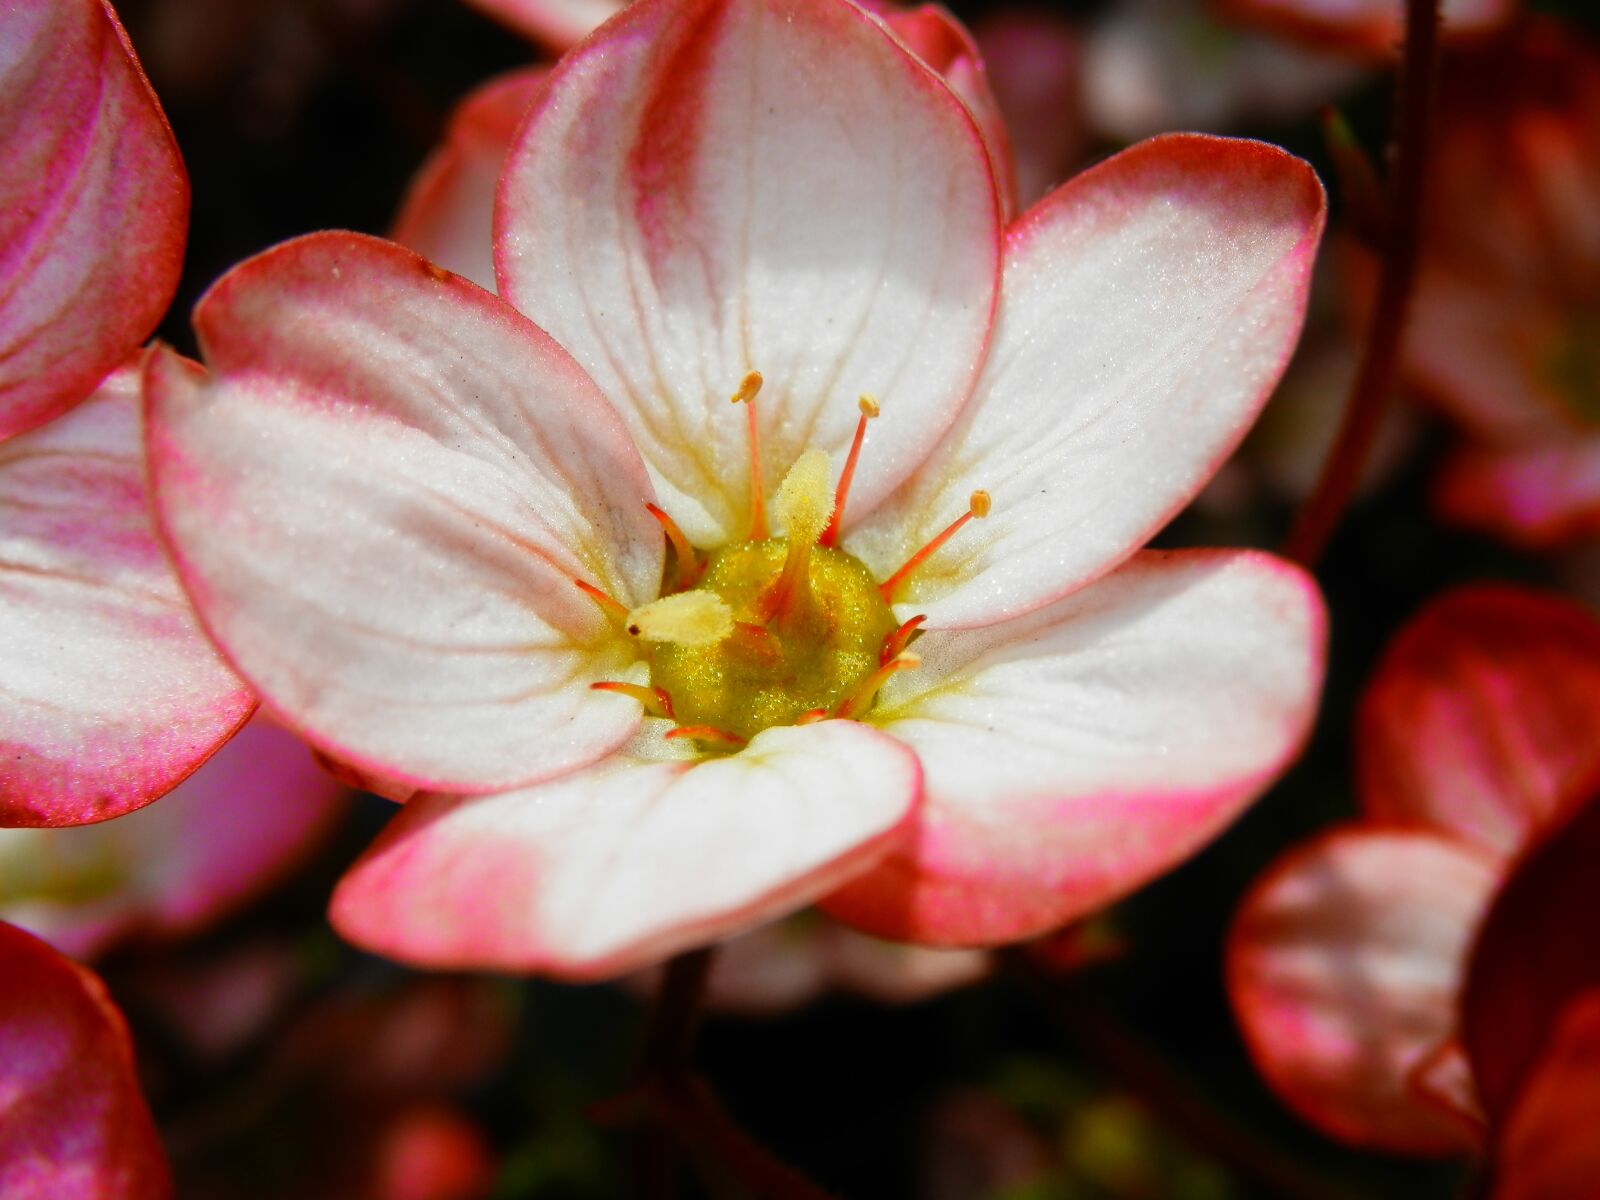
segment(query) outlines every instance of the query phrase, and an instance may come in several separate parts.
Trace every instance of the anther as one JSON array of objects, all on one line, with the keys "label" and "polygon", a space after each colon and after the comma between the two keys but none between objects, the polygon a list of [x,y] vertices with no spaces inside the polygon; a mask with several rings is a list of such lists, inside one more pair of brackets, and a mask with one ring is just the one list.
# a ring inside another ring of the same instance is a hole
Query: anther
[{"label": "anther", "polygon": [[647,641],[671,643],[688,646],[712,645],[728,637],[734,631],[732,611],[724,600],[714,592],[697,590],[668,595],[631,611],[626,616],[626,632]]},{"label": "anther", "polygon": [[747,438],[751,477],[751,525],[750,540],[763,540],[769,536],[765,510],[765,499],[757,419],[754,401],[763,384],[761,372],[752,370],[743,377],[737,390],[731,398],[731,402],[745,405],[747,425]]},{"label": "anther", "polygon": [[608,692],[628,696],[638,701],[650,716],[674,719],[673,705],[665,689],[623,682],[602,681],[589,684],[592,690]]},{"label": "anther", "polygon": [[676,557],[675,588],[680,591],[689,589],[697,580],[700,565],[692,547],[676,522],[663,510],[653,503],[646,503],[645,507],[651,516],[659,523],[672,546]]},{"label": "anther", "polygon": [[906,577],[935,553],[964,526],[972,519],[982,519],[988,516],[991,509],[991,497],[987,491],[979,490],[970,494],[968,510],[944,529],[919,550],[898,570],[880,585],[879,592],[885,603],[892,603],[893,594]]},{"label": "anther", "polygon": [[907,651],[903,651],[887,662],[859,685],[854,692],[837,707],[835,715],[844,719],[859,719],[869,711],[876,699],[878,692],[893,674],[903,670],[914,669],[921,666],[921,657]]},{"label": "anther", "polygon": [[880,664],[886,663],[893,659],[906,649],[917,630],[926,619],[925,614],[917,614],[910,618],[885,638],[880,654]]},{"label": "anther", "polygon": [[860,415],[848,456],[836,488],[833,511],[830,521],[819,542],[822,546],[831,547],[836,544],[846,502],[863,443],[868,421],[877,417],[880,411],[877,401],[870,395],[864,394],[859,397],[858,404]]},{"label": "anther", "polygon": [[732,747],[741,747],[747,744],[746,739],[726,731],[710,726],[699,725],[695,726],[678,726],[664,735],[667,740],[692,739],[696,741]]},{"label": "anther", "polygon": [[573,583],[591,599],[597,603],[608,616],[625,621],[628,617],[628,608],[599,588],[580,579],[573,579]]}]

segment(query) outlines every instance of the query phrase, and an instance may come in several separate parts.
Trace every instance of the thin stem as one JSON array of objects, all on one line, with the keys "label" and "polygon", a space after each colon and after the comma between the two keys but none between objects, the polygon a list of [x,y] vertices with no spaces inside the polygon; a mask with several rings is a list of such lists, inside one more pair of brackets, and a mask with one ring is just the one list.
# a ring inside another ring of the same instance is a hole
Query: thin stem
[{"label": "thin stem", "polygon": [[1417,269],[1437,51],[1440,0],[1407,0],[1405,42],[1398,82],[1395,127],[1396,159],[1390,183],[1385,255],[1362,360],[1334,447],[1313,491],[1304,504],[1282,549],[1285,555],[1307,567],[1317,563],[1352,498],[1379,429],[1398,374],[1401,343]]},{"label": "thin stem", "polygon": [[710,971],[716,947],[706,946],[676,956],[668,962],[654,1003],[636,1069],[636,1079],[641,1082],[677,1077],[687,1071]]}]

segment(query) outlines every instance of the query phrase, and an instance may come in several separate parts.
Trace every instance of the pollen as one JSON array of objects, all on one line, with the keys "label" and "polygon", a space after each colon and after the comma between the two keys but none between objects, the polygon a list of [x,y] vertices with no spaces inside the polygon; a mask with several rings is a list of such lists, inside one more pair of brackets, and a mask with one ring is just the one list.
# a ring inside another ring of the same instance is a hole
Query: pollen
[{"label": "pollen", "polygon": [[666,596],[633,610],[628,614],[626,626],[628,633],[645,641],[699,648],[714,645],[728,638],[734,627],[733,613],[727,604],[714,592],[695,590]]}]

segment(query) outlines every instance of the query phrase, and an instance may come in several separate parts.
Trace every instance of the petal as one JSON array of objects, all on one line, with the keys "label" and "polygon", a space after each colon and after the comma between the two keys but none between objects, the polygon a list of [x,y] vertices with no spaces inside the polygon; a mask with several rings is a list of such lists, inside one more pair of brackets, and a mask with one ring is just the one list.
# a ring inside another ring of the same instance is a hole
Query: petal
[{"label": "petal", "polygon": [[0,1031],[0,1184],[0,1193],[15,1200],[54,1200],[65,1197],[93,1197],[97,1200],[161,1200],[172,1193],[169,1175],[151,1116],[139,1088],[126,1025],[97,977],[28,934],[0,922]]},{"label": "petal", "polygon": [[513,30],[558,55],[580,41],[602,23],[626,7],[627,0],[468,0],[469,4]]},{"label": "petal", "polygon": [[1146,553],[1101,583],[1024,618],[978,631],[925,635],[916,645],[924,667],[896,675],[871,720],[917,752],[925,772],[925,803],[912,841],[823,904],[831,914],[879,936],[943,944],[1000,943],[1044,932],[1113,901],[1194,853],[1276,777],[1297,750],[1311,719],[1322,676],[1324,622],[1320,600],[1309,578],[1285,562],[1252,552]]},{"label": "petal", "polygon": [[1600,1145],[1593,1133],[1600,1124],[1600,989],[1594,989],[1574,1000],[1563,1012],[1499,1134],[1492,1200],[1564,1200],[1593,1194],[1596,1181],[1600,1179]]},{"label": "petal", "polygon": [[1588,802],[1545,833],[1543,840],[1518,861],[1504,883],[1480,929],[1469,965],[1462,1007],[1463,1038],[1485,1107],[1493,1123],[1504,1119],[1566,1006],[1583,992],[1600,986],[1600,940],[1595,937],[1593,918],[1600,908],[1600,799],[1593,799],[1592,785],[1579,797]]},{"label": "petal", "polygon": [[505,74],[473,90],[454,110],[441,145],[435,149],[414,176],[391,231],[392,239],[490,291],[495,288],[492,246],[492,223],[495,189],[513,135],[549,70],[537,66]]},{"label": "petal", "polygon": [[1363,697],[1356,746],[1364,812],[1382,821],[1442,829],[1503,855],[1512,853],[1549,820],[1572,786],[1600,768],[1600,625],[1584,608],[1561,597],[1508,586],[1482,585],[1457,589],[1432,602],[1393,640]]},{"label": "petal", "polygon": [[22,0],[0,9],[0,193],[0,439],[35,427],[84,399],[155,327],[177,287],[187,221],[189,190],[181,159],[166,120],[110,7],[99,0]]},{"label": "petal", "polygon": [[750,369],[765,374],[759,413],[765,478],[778,481],[805,448],[821,449],[840,461],[857,422],[856,395],[870,392],[883,404],[873,446],[855,477],[851,503],[863,512],[911,473],[966,400],[987,340],[998,281],[998,210],[985,147],[965,107],[870,15],[837,0],[642,0],[562,62],[509,157],[496,216],[496,264],[503,294],[571,351],[624,415],[668,509],[696,545],[711,546],[742,537],[749,527],[749,478],[744,423],[726,402]]},{"label": "petal", "polygon": [[1483,446],[1466,446],[1448,458],[1435,488],[1435,502],[1443,517],[1464,526],[1482,530],[1532,550],[1545,550],[1579,541],[1600,532],[1600,439],[1580,433],[1563,435],[1534,445],[1501,449]]},{"label": "petal", "polygon": [[104,820],[136,809],[168,791],[198,766],[246,719],[255,701],[206,641],[156,536],[149,513],[143,458],[138,373],[131,365],[112,374],[90,400],[48,425],[0,445],[0,807],[0,826],[57,826]]},{"label": "petal", "polygon": [[1070,174],[1084,160],[1089,134],[1083,124],[1079,35],[1072,24],[1045,10],[1001,9],[988,12],[978,20],[973,29],[1015,161],[1017,193],[1021,206],[1029,206]]},{"label": "petal", "polygon": [[[1229,19],[1257,25],[1324,50],[1335,49],[1367,57],[1393,57],[1402,40],[1404,0],[1221,0],[1219,11]],[[1516,12],[1515,0],[1441,0],[1440,19],[1447,36],[1475,37],[1490,33],[1507,23]]]},{"label": "petal", "polygon": [[271,706],[328,755],[384,778],[466,792],[518,785],[593,761],[626,740],[638,723],[637,705],[587,690],[587,683],[631,670],[631,653],[573,581],[582,577],[630,607],[656,593],[664,554],[661,533],[642,506],[651,496],[649,481],[614,412],[562,350],[496,298],[392,244],[352,234],[323,234],[288,242],[232,270],[198,304],[194,322],[214,374],[206,378],[165,352],[152,357],[150,454],[157,504],[187,587],[220,645]]},{"label": "petal", "polygon": [[1472,932],[1497,883],[1494,859],[1444,834],[1346,826],[1308,842],[1277,861],[1255,884],[1237,913],[1227,948],[1227,982],[1237,1017],[1255,1064],[1280,1098],[1323,1133],[1354,1145],[1400,1153],[1445,1154],[1464,1148],[1460,1124],[1411,1090],[1407,1080],[1454,1031],[1456,999]]},{"label": "petal", "polygon": [[926,612],[930,628],[969,628],[1024,613],[1092,581],[1134,552],[1194,495],[1243,436],[1282,372],[1299,332],[1325,204],[1321,188],[1307,164],[1263,143],[1174,134],[1142,143],[1072,180],[1030,211],[1009,232],[1003,298],[990,355],[971,404],[929,462],[847,542],[883,578],[963,511],[976,487],[992,490],[994,511],[981,527],[956,539],[912,576],[901,597],[909,611]]},{"label": "petal", "polygon": [[343,935],[376,953],[427,966],[539,971],[576,979],[614,975],[762,922],[803,905],[876,861],[903,834],[918,799],[920,778],[915,756],[894,741],[855,723],[837,721],[765,730],[737,755],[700,762],[642,761],[626,754],[536,788],[467,800],[432,796],[412,800],[338,885],[330,917]]},{"label": "petal", "polygon": [[160,803],[118,820],[74,829],[0,830],[0,914],[76,957],[89,959],[129,932],[173,937],[197,931],[236,909],[304,858],[328,831],[341,806],[344,789],[318,768],[306,746],[293,736],[258,717]]}]

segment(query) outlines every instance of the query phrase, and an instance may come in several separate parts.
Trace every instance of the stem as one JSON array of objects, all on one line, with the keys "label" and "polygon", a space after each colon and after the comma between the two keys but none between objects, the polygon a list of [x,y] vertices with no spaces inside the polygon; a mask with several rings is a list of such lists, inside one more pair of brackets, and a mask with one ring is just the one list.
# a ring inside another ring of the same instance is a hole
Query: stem
[{"label": "stem", "polygon": [[1283,549],[1286,556],[1309,568],[1321,557],[1355,491],[1381,423],[1398,371],[1401,343],[1417,269],[1437,45],[1440,0],[1407,0],[1405,42],[1398,80],[1395,125],[1396,159],[1389,190],[1390,206],[1384,262],[1360,368],[1334,446],[1313,491],[1301,509]]},{"label": "stem", "polygon": [[639,1082],[680,1077],[687,1072],[695,1033],[716,948],[708,946],[683,953],[669,960],[650,1017],[636,1069],[636,1077]]}]

